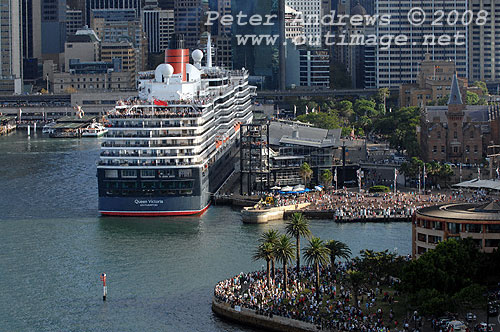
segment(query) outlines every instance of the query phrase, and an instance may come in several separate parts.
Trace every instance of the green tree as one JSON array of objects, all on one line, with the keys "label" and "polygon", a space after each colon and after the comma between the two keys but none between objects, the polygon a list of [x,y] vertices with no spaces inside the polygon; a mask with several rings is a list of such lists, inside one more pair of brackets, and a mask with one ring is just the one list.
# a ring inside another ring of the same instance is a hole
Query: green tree
[{"label": "green tree", "polygon": [[352,118],[354,114],[353,103],[347,100],[342,100],[344,101],[339,102],[338,106],[340,111],[340,115],[345,118],[349,119],[353,119]]},{"label": "green tree", "polygon": [[359,307],[358,304],[358,297],[361,287],[364,285],[366,278],[365,274],[359,271],[358,271],[351,270],[347,271],[347,281],[348,285],[352,291],[354,299],[354,303],[355,307]]},{"label": "green tree", "polygon": [[305,185],[307,186],[312,177],[313,171],[307,162],[304,162],[301,166],[299,172],[300,177],[301,177],[304,182]]},{"label": "green tree", "polygon": [[371,250],[364,249],[360,252],[361,258],[358,262],[359,270],[371,275],[371,280],[380,282],[386,280],[392,270],[391,266],[397,256],[387,250],[378,252]]},{"label": "green tree", "polygon": [[312,237],[309,241],[308,246],[304,248],[304,256],[308,264],[314,265],[315,269],[316,279],[316,297],[319,298],[320,282],[320,265],[327,265],[328,261],[329,253],[329,249],[325,245],[321,239],[317,237]]},{"label": "green tree", "polygon": [[287,221],[285,229],[286,229],[286,233],[295,238],[296,242],[296,264],[297,274],[300,274],[300,236],[307,237],[311,237],[311,232],[309,228],[309,222],[302,213],[294,213],[288,221]]},{"label": "green tree", "polygon": [[436,102],[438,106],[446,106],[448,103],[449,99],[449,95],[445,95],[447,96],[444,96],[438,99]]},{"label": "green tree", "polygon": [[301,122],[308,123],[316,127],[324,129],[335,129],[340,128],[341,122],[336,112],[331,112],[327,113],[323,112],[319,113],[310,113],[306,115],[304,114],[297,117],[297,120]]},{"label": "green tree", "polygon": [[274,258],[274,247],[271,243],[267,242],[263,242],[265,243],[262,243],[258,246],[256,251],[253,256],[253,259],[257,261],[257,260],[261,260],[261,259],[266,261],[267,268],[266,270],[267,284],[269,288],[271,284],[270,281],[271,277],[270,276],[270,263]]},{"label": "green tree", "polygon": [[454,173],[450,165],[448,164],[444,164],[440,166],[439,173],[439,178],[443,180],[445,185],[445,187],[450,180]]},{"label": "green tree", "polygon": [[348,260],[351,255],[352,254],[350,248],[344,243],[339,241],[333,240],[331,240],[326,243],[326,247],[329,249],[331,274],[332,278],[334,278],[336,273],[335,266],[335,262],[337,258],[342,258]]},{"label": "green tree", "polygon": [[382,119],[378,120],[376,125],[374,126],[379,132],[388,136],[391,147],[396,149],[401,152],[406,151],[409,156],[418,156],[420,153],[419,143],[416,138],[417,136],[416,128],[420,123],[420,108],[416,107],[404,107],[399,110],[386,114]]},{"label": "green tree", "polygon": [[466,94],[466,99],[465,101],[467,105],[478,105],[479,103],[480,98],[479,98],[478,94],[475,93],[470,91],[467,91]]},{"label": "green tree", "polygon": [[323,170],[323,171],[321,175],[321,182],[325,187],[326,188],[330,187],[332,184],[333,176],[332,172],[328,169],[327,170]]},{"label": "green tree", "polygon": [[[272,247],[274,249],[279,240],[280,236],[280,234],[277,230],[273,229],[270,229],[262,234],[260,240],[260,244],[269,243]],[[276,275],[275,274],[275,262],[276,258],[274,254],[271,258],[272,278],[274,279]]]},{"label": "green tree", "polygon": [[358,117],[365,116],[371,118],[377,115],[376,107],[376,103],[371,100],[366,100],[368,99],[360,98],[362,99],[357,99],[354,104],[354,110],[356,114]]},{"label": "green tree", "polygon": [[479,251],[477,246],[472,239],[449,239],[449,240],[439,243],[434,250],[427,251],[416,260],[411,261],[403,270],[402,283],[404,289],[410,293],[420,289],[435,289],[440,293],[451,296],[474,283],[481,283],[485,271],[481,271],[480,264],[482,260],[482,255]]},{"label": "green tree", "polygon": [[287,268],[288,262],[292,261],[295,257],[294,250],[295,252],[295,247],[290,238],[286,235],[282,235],[279,240],[275,247],[275,255],[278,261],[283,264],[283,282],[284,286],[285,294],[287,293],[288,275]]},{"label": "green tree", "polygon": [[388,88],[380,88],[377,93],[377,99],[383,106],[383,111],[384,115],[386,111],[386,103],[387,99],[390,95],[390,92]]},{"label": "green tree", "polygon": [[409,162],[406,162],[401,165],[400,170],[404,175],[405,177],[405,187],[406,185],[406,179],[407,177],[411,179],[418,179],[418,177],[422,174],[424,166],[424,162],[418,158],[416,157],[412,157]]},{"label": "green tree", "polygon": [[482,89],[484,95],[488,95],[489,93],[486,83],[482,81],[478,81],[474,82],[473,86],[475,86],[481,88],[481,91]]}]

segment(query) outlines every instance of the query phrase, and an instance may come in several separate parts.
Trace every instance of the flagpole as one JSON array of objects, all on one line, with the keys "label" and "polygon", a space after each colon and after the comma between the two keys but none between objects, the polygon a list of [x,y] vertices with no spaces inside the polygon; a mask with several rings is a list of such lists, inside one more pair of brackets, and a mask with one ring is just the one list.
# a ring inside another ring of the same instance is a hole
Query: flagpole
[{"label": "flagpole", "polygon": [[425,192],[423,192],[425,196],[426,186],[426,178],[427,176],[426,171],[426,167],[424,162],[423,173],[423,190]]},{"label": "flagpole", "polygon": [[421,193],[421,177],[422,175],[420,166],[419,165],[419,169],[418,176],[419,176],[418,181],[418,191],[420,195]]},{"label": "flagpole", "polygon": [[338,188],[338,182],[337,171],[337,167],[335,167],[335,189],[337,192]]},{"label": "flagpole", "polygon": [[397,170],[398,169],[394,168],[394,195],[396,195],[397,187],[396,189],[397,185]]}]

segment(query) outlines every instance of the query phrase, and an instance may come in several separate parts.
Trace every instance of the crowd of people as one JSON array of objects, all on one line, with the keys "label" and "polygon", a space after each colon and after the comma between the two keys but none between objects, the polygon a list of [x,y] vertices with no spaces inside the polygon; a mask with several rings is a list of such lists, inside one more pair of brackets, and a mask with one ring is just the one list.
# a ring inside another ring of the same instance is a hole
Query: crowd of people
[{"label": "crowd of people", "polygon": [[[320,273],[322,277],[320,288],[315,289],[315,272],[313,268],[305,266],[301,268],[300,277],[294,269],[288,269],[288,275],[289,279],[288,292],[285,292],[282,282],[282,271],[277,269],[275,279],[268,286],[265,271],[259,271],[251,273],[242,273],[232,278],[220,282],[215,286],[214,295],[216,300],[225,303],[238,310],[247,309],[257,314],[269,317],[278,316],[310,323],[324,330],[375,332],[388,332],[392,330],[408,330],[408,321],[398,322],[395,318],[393,311],[385,312],[380,308],[380,302],[386,302],[390,306],[394,303],[397,292],[392,293],[384,292],[378,286],[374,288],[366,287],[359,289],[355,297],[352,289],[344,285],[342,281],[346,279],[347,271],[355,269],[352,262],[337,263],[336,275],[331,275],[328,265],[320,269]],[[355,298],[359,299],[358,303],[354,303]]]},{"label": "crowd of people", "polygon": [[466,195],[457,192],[423,195],[414,192],[406,193],[389,193],[379,194],[361,193],[344,190],[324,192],[323,191],[289,195],[275,194],[273,196],[274,206],[279,206],[296,205],[304,203],[311,203],[305,210],[322,211],[327,211],[332,212],[336,219],[390,218],[397,217],[411,217],[416,209],[426,206],[452,202],[479,201],[483,195],[479,194]]}]

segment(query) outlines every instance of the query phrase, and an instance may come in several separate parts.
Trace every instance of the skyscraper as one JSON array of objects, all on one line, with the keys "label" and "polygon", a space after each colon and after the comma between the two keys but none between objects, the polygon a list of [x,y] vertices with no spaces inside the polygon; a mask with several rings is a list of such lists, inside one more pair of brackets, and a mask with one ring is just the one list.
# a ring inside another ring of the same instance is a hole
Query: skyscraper
[{"label": "skyscraper", "polygon": [[164,51],[168,46],[168,42],[174,31],[174,14],[173,10],[165,10],[158,8],[148,9],[143,10],[142,19],[144,32],[148,41],[148,53],[159,53]]},{"label": "skyscraper", "polygon": [[41,58],[41,0],[22,0],[21,6],[22,10],[21,14],[22,20],[22,36],[23,56],[26,58]]},{"label": "skyscraper", "polygon": [[[453,60],[456,64],[457,72],[460,77],[467,77],[468,67],[467,27],[461,24],[451,25],[444,23],[440,26],[433,25],[434,12],[441,10],[446,14],[455,11],[463,14],[467,9],[468,0],[445,1],[441,0],[376,0],[376,13],[380,15],[391,15],[390,24],[381,25],[380,20],[376,30],[377,40],[381,40],[383,36],[394,35],[392,36],[403,35],[409,39],[403,45],[399,46],[393,43],[389,46],[378,43],[376,50],[376,82],[377,88],[397,88],[400,84],[415,83],[418,72],[418,64],[425,59],[425,55],[429,52],[431,60]],[[408,17],[408,12],[417,7],[423,10],[427,18],[421,25],[410,24]],[[451,43],[437,43],[437,39],[441,36],[451,36]],[[457,34],[461,37],[455,42]],[[436,42],[432,43],[433,37]]]},{"label": "skyscraper", "polygon": [[158,6],[162,9],[169,10],[173,10],[174,8],[174,0],[158,0]]},{"label": "skyscraper", "polygon": [[13,93],[20,94],[22,90],[22,28],[20,18],[21,8],[21,4],[19,0],[0,0],[0,31],[1,41],[0,74],[0,94],[9,94]]},{"label": "skyscraper", "polygon": [[469,80],[474,81],[479,80],[496,84],[500,83],[500,3],[497,1],[483,0],[470,0],[470,8],[473,12],[473,17],[478,17],[481,10],[485,11],[487,14],[486,24],[472,24],[469,29]]},{"label": "skyscraper", "polygon": [[64,51],[64,45],[66,38],[66,0],[42,0],[41,5],[41,21],[42,43],[42,56],[44,60],[53,60],[56,64],[61,64]]},{"label": "skyscraper", "polygon": [[21,0],[21,14],[22,36],[23,69],[23,80],[35,80],[39,78],[38,61],[41,57],[42,52],[41,49],[41,4],[40,0]]},{"label": "skyscraper", "polygon": [[[277,45],[268,45],[264,43],[261,45],[252,45],[252,43],[239,43],[234,36],[247,34],[266,35],[270,34],[274,35],[278,33],[278,25],[261,25],[253,26],[249,24],[245,25],[241,25],[233,24],[232,28],[233,68],[245,68],[249,70],[250,74],[249,81],[260,88],[271,89],[277,89],[279,85],[279,73],[277,57],[278,51]],[[245,0],[232,0],[232,15],[236,16],[240,11],[244,14],[250,16],[256,14],[264,16],[277,13],[278,1],[260,0],[255,0],[251,1]]]},{"label": "skyscraper", "polygon": [[137,19],[140,19],[141,8],[141,0],[86,0],[86,6],[85,8],[86,12],[86,24],[90,26],[91,14],[92,10],[97,9],[135,9],[135,14]]},{"label": "skyscraper", "polygon": [[183,34],[186,48],[192,49],[197,47],[201,36],[202,30],[206,28],[203,24],[204,14],[208,7],[208,0],[175,0],[174,6],[175,28],[175,34]]}]

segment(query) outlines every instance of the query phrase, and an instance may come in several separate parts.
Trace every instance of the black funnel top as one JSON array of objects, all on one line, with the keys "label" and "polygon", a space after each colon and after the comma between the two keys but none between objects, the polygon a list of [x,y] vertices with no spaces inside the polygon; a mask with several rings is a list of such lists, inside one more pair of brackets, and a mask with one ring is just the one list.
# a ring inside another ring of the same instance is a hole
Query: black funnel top
[{"label": "black funnel top", "polygon": [[168,48],[171,49],[183,49],[185,48],[184,43],[184,35],[182,34],[173,34],[169,42]]}]

